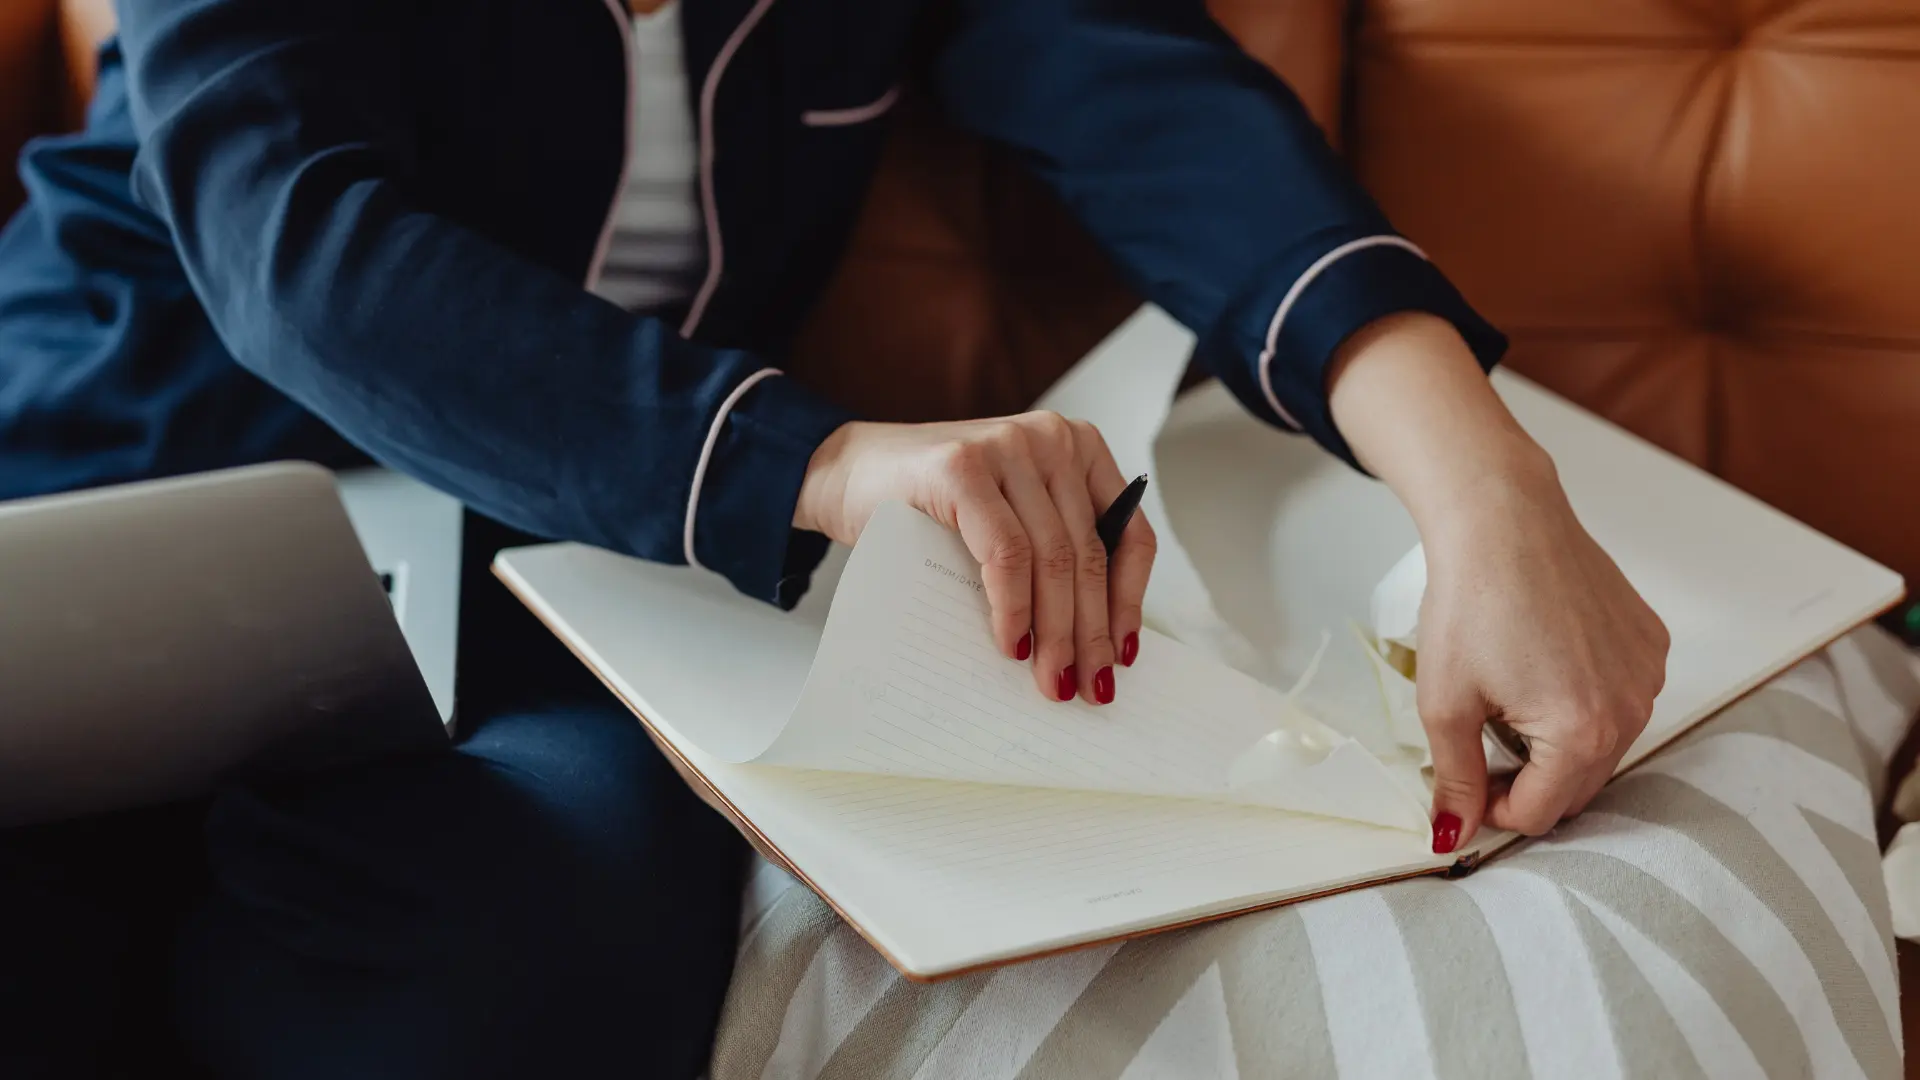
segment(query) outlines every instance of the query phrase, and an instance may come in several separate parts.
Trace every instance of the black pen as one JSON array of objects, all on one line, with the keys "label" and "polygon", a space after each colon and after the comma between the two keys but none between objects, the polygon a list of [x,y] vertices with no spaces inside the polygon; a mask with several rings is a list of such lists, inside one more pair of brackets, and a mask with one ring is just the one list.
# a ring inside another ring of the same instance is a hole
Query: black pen
[{"label": "black pen", "polygon": [[1130,483],[1099,518],[1096,524],[1096,531],[1109,557],[1114,553],[1128,524],[1138,509],[1148,482],[1148,475],[1142,474]]}]

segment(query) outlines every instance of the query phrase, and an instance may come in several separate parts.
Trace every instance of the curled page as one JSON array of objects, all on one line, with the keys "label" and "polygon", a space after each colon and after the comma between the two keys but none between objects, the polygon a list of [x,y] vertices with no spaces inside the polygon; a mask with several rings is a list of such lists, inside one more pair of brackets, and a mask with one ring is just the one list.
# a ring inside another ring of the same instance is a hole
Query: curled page
[{"label": "curled page", "polygon": [[[1034,406],[1095,424],[1125,476],[1154,472],[1156,442],[1166,423],[1195,344],[1194,335],[1158,308],[1146,304],[1043,395]],[[1163,483],[1149,484],[1138,512],[1155,525],[1158,549],[1143,606],[1146,624],[1250,675],[1266,674],[1269,660],[1230,623],[1219,615],[1207,586],[1166,512]]]},{"label": "curled page", "polygon": [[1416,545],[1383,577],[1371,596],[1370,611],[1373,632],[1381,643],[1399,646],[1408,650],[1417,649],[1417,633],[1419,613],[1425,590],[1426,568],[1423,545]]},{"label": "curled page", "polygon": [[[1394,738],[1403,747],[1420,755],[1422,769],[1431,768],[1430,747],[1418,714],[1415,689],[1418,649],[1418,616],[1427,581],[1424,547],[1416,544],[1382,579],[1371,596],[1372,634],[1354,626],[1354,635],[1367,654],[1380,689],[1382,703]],[[1505,775],[1518,771],[1525,762],[1490,724],[1482,733],[1483,748],[1490,774]]]},{"label": "curled page", "polygon": [[[1351,740],[1297,710],[1286,695],[1160,634],[1144,631],[1136,666],[1117,669],[1117,701],[1107,706],[1045,700],[1035,685],[1030,664],[1002,657],[991,640],[988,605],[975,564],[958,535],[902,504],[888,503],[869,522],[842,575],[812,668],[789,720],[762,748],[733,747],[732,759],[778,766],[1248,803],[1417,831],[1429,828],[1425,807],[1380,762]],[[1274,747],[1251,780],[1241,756],[1264,739]]]}]

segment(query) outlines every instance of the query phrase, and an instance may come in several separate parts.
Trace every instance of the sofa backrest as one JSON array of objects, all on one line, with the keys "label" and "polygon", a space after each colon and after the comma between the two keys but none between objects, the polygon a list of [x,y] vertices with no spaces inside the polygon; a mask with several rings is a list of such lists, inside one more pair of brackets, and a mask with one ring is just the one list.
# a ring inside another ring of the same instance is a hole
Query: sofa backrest
[{"label": "sofa backrest", "polygon": [[[1022,409],[1138,305],[1107,262],[1040,184],[995,149],[942,124],[934,109],[910,97],[896,117],[893,137],[846,258],[789,363],[790,372],[876,419],[925,420],[1001,414]],[[1210,9],[1250,52],[1284,75],[1331,137],[1337,136],[1342,93],[1345,18],[1342,0],[1211,0]]]},{"label": "sofa backrest", "polygon": [[1510,366],[1920,581],[1920,191],[1920,5],[1898,0],[1578,0],[1364,0],[1352,44],[1345,152],[1400,228],[1419,241],[1513,342]]}]

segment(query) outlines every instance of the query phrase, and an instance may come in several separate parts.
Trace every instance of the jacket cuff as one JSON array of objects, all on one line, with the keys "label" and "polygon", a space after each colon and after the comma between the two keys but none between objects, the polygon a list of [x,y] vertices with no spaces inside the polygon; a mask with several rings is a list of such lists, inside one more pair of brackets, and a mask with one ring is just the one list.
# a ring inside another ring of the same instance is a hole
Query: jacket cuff
[{"label": "jacket cuff", "polygon": [[687,562],[722,574],[742,592],[789,609],[799,602],[830,543],[824,535],[791,527],[800,487],[813,452],[834,430],[855,417],[806,390],[776,370],[767,367],[745,378],[718,408],[693,480],[684,534]]},{"label": "jacket cuff", "polygon": [[1476,313],[1446,277],[1410,242],[1391,233],[1354,238],[1316,250],[1308,260],[1296,255],[1273,268],[1262,291],[1237,306],[1236,317],[1221,322],[1210,348],[1231,350],[1231,357],[1206,358],[1240,398],[1270,423],[1305,433],[1357,469],[1359,464],[1331,418],[1326,378],[1336,352],[1350,336],[1372,322],[1398,312],[1421,311],[1443,318],[1457,329],[1484,370],[1490,370],[1507,350],[1507,338]]}]

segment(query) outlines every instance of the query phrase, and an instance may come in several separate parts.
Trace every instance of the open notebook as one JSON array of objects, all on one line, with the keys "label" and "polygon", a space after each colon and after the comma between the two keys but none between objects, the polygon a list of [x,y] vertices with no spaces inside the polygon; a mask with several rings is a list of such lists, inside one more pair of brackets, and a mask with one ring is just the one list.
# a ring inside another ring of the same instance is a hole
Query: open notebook
[{"label": "open notebook", "polygon": [[[1041,700],[1024,668],[992,649],[975,567],[956,538],[917,513],[895,504],[878,513],[851,559],[837,550],[798,612],[784,613],[738,595],[714,576],[560,543],[502,553],[495,571],[632,709],[767,855],[802,878],[908,977],[930,978],[1400,877],[1452,870],[1516,839],[1489,831],[1458,856],[1431,856],[1419,771],[1351,714],[1380,693],[1367,668],[1328,664],[1317,706],[1223,663],[1217,652],[1146,632],[1135,668],[1120,670],[1117,703],[1103,708]],[[1674,631],[1669,684],[1625,768],[1762,681],[1898,600],[1897,575],[1513,376],[1497,377],[1503,396],[1558,461],[1579,514]],[[1297,677],[1321,635],[1369,618],[1369,592],[1413,541],[1375,485],[1298,441],[1249,428],[1202,393],[1186,411],[1186,464],[1161,461],[1176,478],[1215,452],[1245,463],[1251,437],[1280,471],[1202,469],[1151,505],[1174,517],[1202,589],[1267,596],[1276,670]],[[1145,341],[1165,350],[1176,338],[1123,331],[1105,352]],[[1226,536],[1253,537],[1237,559],[1212,550]],[[1281,487],[1255,499],[1233,485],[1238,480]]]}]

